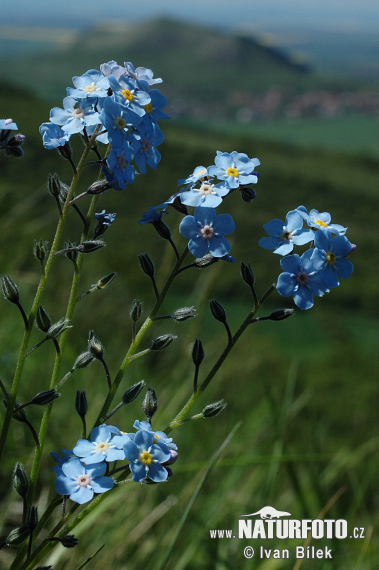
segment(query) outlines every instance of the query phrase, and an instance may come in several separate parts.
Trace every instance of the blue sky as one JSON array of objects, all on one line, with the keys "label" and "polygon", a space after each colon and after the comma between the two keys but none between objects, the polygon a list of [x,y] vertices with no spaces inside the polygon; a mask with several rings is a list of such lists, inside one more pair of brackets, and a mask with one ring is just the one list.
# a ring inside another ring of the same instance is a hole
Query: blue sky
[{"label": "blue sky", "polygon": [[267,29],[287,29],[300,27],[315,29],[325,29],[347,31],[379,31],[379,2],[375,0],[237,0],[162,0],[155,1],[145,0],[134,2],[122,0],[19,0],[2,4],[1,25],[45,25],[86,27],[92,23],[103,19],[114,20],[140,20],[164,15],[230,29],[245,26]]}]

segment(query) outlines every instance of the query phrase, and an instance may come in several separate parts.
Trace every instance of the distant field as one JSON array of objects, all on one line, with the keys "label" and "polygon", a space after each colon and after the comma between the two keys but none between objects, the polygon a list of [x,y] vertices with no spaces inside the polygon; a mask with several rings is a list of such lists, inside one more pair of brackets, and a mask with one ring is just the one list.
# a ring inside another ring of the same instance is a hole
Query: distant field
[{"label": "distant field", "polygon": [[[298,120],[282,120],[255,122],[244,124],[228,121],[206,123],[212,131],[244,136],[252,136],[263,140],[281,142],[302,147],[336,151],[364,155],[379,156],[379,118],[359,116],[353,116],[334,119],[316,118],[310,118]],[[199,126],[194,122],[190,122],[191,126]]]}]

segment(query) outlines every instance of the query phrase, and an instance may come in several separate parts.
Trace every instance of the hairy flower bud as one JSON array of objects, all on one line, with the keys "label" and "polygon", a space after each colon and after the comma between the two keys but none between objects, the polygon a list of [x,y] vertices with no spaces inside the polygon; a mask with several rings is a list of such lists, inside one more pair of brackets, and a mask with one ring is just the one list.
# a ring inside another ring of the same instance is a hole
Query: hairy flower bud
[{"label": "hairy flower bud", "polygon": [[256,192],[252,189],[247,187],[242,187],[241,190],[241,196],[244,202],[249,203],[253,200],[254,200],[256,196]]},{"label": "hairy flower bud", "polygon": [[171,232],[169,226],[160,218],[152,222],[153,225],[155,229],[160,237],[168,241],[171,237]]},{"label": "hairy flower bud", "polygon": [[84,368],[86,367],[93,362],[94,358],[94,357],[90,351],[85,351],[78,356],[73,366],[73,370]]},{"label": "hairy flower bud", "polygon": [[144,399],[141,406],[144,414],[150,423],[151,419],[156,411],[158,406],[158,402],[156,394],[154,389],[152,388],[148,388]]},{"label": "hairy flower bud", "polygon": [[117,272],[113,272],[103,277],[97,281],[96,285],[98,289],[103,289],[110,285],[117,276]]},{"label": "hairy flower bud", "polygon": [[273,311],[267,318],[270,320],[276,321],[280,321],[288,318],[294,315],[295,314],[295,310],[290,308],[287,308],[283,309],[278,309]]},{"label": "hairy flower bud", "polygon": [[55,174],[49,174],[48,177],[48,189],[51,195],[55,197],[59,197],[60,191],[60,181],[58,176],[57,173],[53,173]]},{"label": "hairy flower bud", "polygon": [[89,334],[88,345],[88,351],[91,353],[94,358],[101,360],[103,359],[104,351],[103,345],[96,335],[92,329]]},{"label": "hairy flower bud", "polygon": [[142,308],[142,303],[138,300],[134,300],[130,311],[130,317],[133,322],[137,322],[141,316]]},{"label": "hairy flower bud", "polygon": [[147,276],[152,277],[154,276],[154,264],[153,262],[147,253],[145,254],[138,254],[138,258],[140,262],[141,267],[143,271]]},{"label": "hairy flower bud", "polygon": [[216,299],[212,299],[210,302],[210,309],[213,317],[220,322],[225,323],[226,321],[226,315],[225,311],[223,307]]},{"label": "hairy flower bud", "polygon": [[39,240],[34,240],[33,251],[33,253],[37,260],[42,261],[43,261],[48,254],[49,250],[48,247],[48,243],[47,241]]},{"label": "hairy flower bud", "polygon": [[105,242],[101,240],[90,240],[80,243],[77,247],[76,245],[76,250],[81,253],[91,253],[101,248],[106,246]]},{"label": "hairy flower bud", "polygon": [[78,390],[76,394],[75,407],[76,410],[79,416],[83,419],[87,413],[88,407],[85,391],[80,391]]},{"label": "hairy flower bud", "polygon": [[170,334],[166,334],[158,337],[154,340],[150,348],[150,350],[157,351],[162,350],[168,347],[171,343],[171,342],[177,338],[177,336]]},{"label": "hairy flower bud", "polygon": [[254,286],[255,279],[254,274],[251,268],[250,263],[246,264],[242,262],[241,265],[241,275],[244,282],[250,286]]},{"label": "hairy flower bud", "polygon": [[45,405],[49,403],[55,399],[60,397],[61,394],[57,392],[55,388],[54,389],[50,389],[39,393],[30,401],[31,404],[38,405]]},{"label": "hairy flower bud", "polygon": [[29,525],[25,524],[21,526],[14,529],[10,532],[5,540],[5,544],[8,546],[12,546],[16,547],[26,540],[30,535],[30,531],[28,526]]},{"label": "hairy flower bud", "polygon": [[46,338],[49,340],[55,339],[61,335],[66,329],[71,328],[73,327],[67,323],[71,322],[67,319],[61,318],[59,321],[50,326],[46,334]]},{"label": "hairy flower bud", "polygon": [[180,322],[197,316],[197,314],[194,306],[189,306],[191,307],[185,307],[178,309],[171,314],[171,318],[176,322]]},{"label": "hairy flower bud", "polygon": [[203,345],[200,339],[196,339],[192,350],[192,359],[196,367],[200,366],[204,358],[204,352]]},{"label": "hairy flower bud", "polygon": [[27,519],[27,525],[30,532],[33,532],[36,528],[38,524],[38,516],[37,507],[33,506],[32,506],[28,508]]},{"label": "hairy flower bud", "polygon": [[68,250],[69,251],[65,251],[65,254],[66,258],[74,263],[76,263],[76,261],[78,256],[78,252],[76,243],[72,242],[66,242],[64,245],[64,250]]},{"label": "hairy flower bud", "polygon": [[208,405],[202,410],[202,414],[204,418],[211,418],[216,416],[228,405],[222,400],[219,401]]},{"label": "hairy flower bud", "polygon": [[105,192],[111,188],[111,187],[110,183],[106,180],[105,179],[103,180],[97,181],[92,184],[87,190],[87,194],[92,195],[99,195]]},{"label": "hairy flower bud", "polygon": [[42,305],[39,305],[37,310],[36,319],[36,324],[37,326],[42,332],[47,333],[51,326],[51,320],[48,314],[45,310]]},{"label": "hairy flower bud", "polygon": [[24,467],[22,463],[17,462],[14,469],[12,478],[13,486],[15,490],[22,498],[26,497],[28,492],[29,486],[28,478]]},{"label": "hairy flower bud", "polygon": [[79,541],[74,535],[66,535],[63,537],[59,538],[60,543],[66,548],[71,548],[76,547]]},{"label": "hairy flower bud", "polygon": [[219,258],[214,257],[209,253],[206,254],[206,255],[201,258],[196,258],[194,262],[195,266],[199,268],[206,268],[210,266],[219,261]]},{"label": "hairy flower bud", "polygon": [[5,275],[0,278],[2,291],[5,299],[15,304],[19,304],[19,290],[15,282],[9,277],[9,276]]},{"label": "hairy flower bud", "polygon": [[139,395],[142,390],[145,386],[146,384],[144,380],[141,380],[141,381],[137,383],[132,386],[123,394],[122,399],[122,403],[125,405],[130,403],[134,401]]}]

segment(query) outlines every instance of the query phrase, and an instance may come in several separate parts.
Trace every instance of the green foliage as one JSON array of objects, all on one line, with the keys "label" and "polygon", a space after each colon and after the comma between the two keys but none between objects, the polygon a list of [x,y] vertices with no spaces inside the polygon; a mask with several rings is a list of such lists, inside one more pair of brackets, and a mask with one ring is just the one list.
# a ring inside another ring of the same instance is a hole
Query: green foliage
[{"label": "green foliage", "polygon": [[[349,238],[359,246],[354,254],[355,271],[352,278],[317,302],[315,308],[285,321],[255,323],[242,338],[194,411],[199,413],[205,405],[223,398],[229,407],[215,419],[189,423],[174,432],[180,454],[172,477],[166,485],[124,486],[79,526],[76,533],[80,541],[75,554],[66,566],[59,546],[48,562],[56,568],[75,568],[106,543],[91,564],[93,568],[153,568],[169,545],[175,528],[213,455],[238,421],[244,422],[200,491],[167,568],[203,569],[236,567],[252,568],[252,561],[243,562],[241,541],[210,540],[209,528],[236,528],[238,516],[271,503],[299,518],[315,518],[334,497],[328,518],[346,518],[351,525],[366,527],[366,541],[343,541],[335,545],[335,568],[375,569],[378,565],[378,539],[370,534],[378,519],[379,495],[377,487],[377,434],[374,379],[377,375],[377,271],[372,262],[376,254],[378,198],[377,173],[379,164],[375,159],[307,149],[231,134],[206,132],[199,128],[180,128],[166,124],[161,166],[121,192],[107,193],[107,211],[118,212],[117,219],[104,238],[108,246],[85,259],[86,269],[81,285],[83,292],[105,274],[117,270],[118,276],[109,288],[84,297],[78,304],[62,372],[70,370],[79,353],[85,351],[90,328],[103,340],[108,361],[118,364],[131,335],[130,308],[137,295],[145,317],[153,300],[135,254],[148,251],[158,269],[158,288],[162,285],[164,270],[172,260],[172,250],[157,248],[154,229],[136,224],[142,212],[175,191],[177,179],[187,176],[197,164],[211,164],[216,150],[238,150],[260,158],[262,165],[256,200],[248,205],[237,199],[228,201],[228,208],[238,221],[232,252],[238,260],[235,265],[219,263],[204,271],[193,269],[194,285],[184,272],[178,280],[167,314],[182,306],[195,304],[200,317],[184,323],[157,322],[152,337],[168,333],[179,335],[181,342],[133,363],[121,387],[122,392],[143,378],[157,391],[159,405],[154,425],[163,429],[190,394],[193,375],[191,351],[195,337],[203,340],[205,355],[202,374],[208,371],[226,340],[224,327],[209,318],[208,299],[214,296],[224,305],[232,331],[252,305],[251,292],[239,276],[239,261],[251,262],[260,294],[275,280],[280,270],[279,257],[258,248],[257,241],[264,233],[262,224],[300,205],[333,212],[333,221],[349,226]],[[3,161],[0,185],[1,226],[4,246],[0,250],[0,269],[17,282],[24,305],[29,306],[38,282],[40,268],[32,253],[34,239],[50,240],[57,217],[54,200],[46,189],[47,173],[56,171],[67,184],[67,166],[55,152],[43,150],[38,130],[39,123],[48,120],[49,107],[18,90],[4,86],[0,91],[0,105],[27,136],[24,159]],[[86,391],[89,408],[86,422],[91,425],[107,390],[101,364],[95,361],[90,367],[77,371],[62,388],[62,397],[54,403],[54,419],[49,430],[46,450],[58,450],[81,437],[82,424],[74,409],[77,389]],[[2,302],[0,329],[0,359],[2,381],[9,387],[23,324],[15,318],[12,304]],[[54,347],[46,342],[38,357],[28,356],[22,393],[25,401],[46,388],[54,358]],[[72,274],[71,263],[61,255],[56,261],[56,272],[46,294],[46,309],[55,321],[63,315]],[[23,424],[14,424],[10,441],[9,474],[17,461],[30,468],[33,442]],[[38,490],[42,498],[53,491],[53,462],[47,455],[43,460]],[[116,423],[127,431],[131,418],[142,417],[139,400],[118,411]],[[13,522],[18,499],[15,494],[1,512],[5,526]],[[80,218],[72,211],[66,236],[80,235]],[[277,295],[263,313],[292,303]],[[173,210],[165,219],[174,234],[179,217]],[[42,413],[36,406],[27,416],[38,425]],[[78,192],[84,191],[94,176],[90,171]],[[3,549],[5,564],[10,560],[10,552]],[[37,329],[31,339],[41,340]],[[307,568],[321,568],[307,561]]]}]

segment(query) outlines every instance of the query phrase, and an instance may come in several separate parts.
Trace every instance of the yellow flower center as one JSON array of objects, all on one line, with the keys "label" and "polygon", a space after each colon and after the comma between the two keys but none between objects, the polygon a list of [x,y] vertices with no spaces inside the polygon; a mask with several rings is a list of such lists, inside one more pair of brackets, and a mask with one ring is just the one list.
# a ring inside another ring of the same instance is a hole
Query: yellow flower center
[{"label": "yellow flower center", "polygon": [[150,114],[153,110],[152,104],[150,103],[149,103],[145,105],[144,104],[143,108],[146,112],[146,113]]},{"label": "yellow flower center", "polygon": [[324,228],[328,227],[328,224],[321,220],[317,220],[316,218],[315,223],[321,227],[325,227]]},{"label": "yellow flower center", "polygon": [[109,448],[110,447],[108,443],[106,442],[100,442],[98,443],[97,443],[95,448],[95,452],[105,453]]},{"label": "yellow flower center", "polygon": [[142,451],[139,456],[140,461],[145,465],[150,465],[150,464],[152,461],[152,455],[147,451]]},{"label": "yellow flower center", "polygon": [[132,101],[134,97],[133,93],[129,90],[127,89],[123,89],[121,93],[124,98],[129,101]]},{"label": "yellow flower center", "polygon": [[93,83],[90,85],[86,86],[84,90],[88,93],[92,93],[92,92],[96,91],[96,87],[94,83]]},{"label": "yellow flower center", "polygon": [[235,178],[238,177],[238,170],[236,168],[232,167],[231,167],[227,169],[226,172],[228,176],[231,176]]},{"label": "yellow flower center", "polygon": [[335,263],[336,261],[336,257],[334,253],[332,252],[328,252],[326,255],[326,259],[327,263],[331,265]]}]

